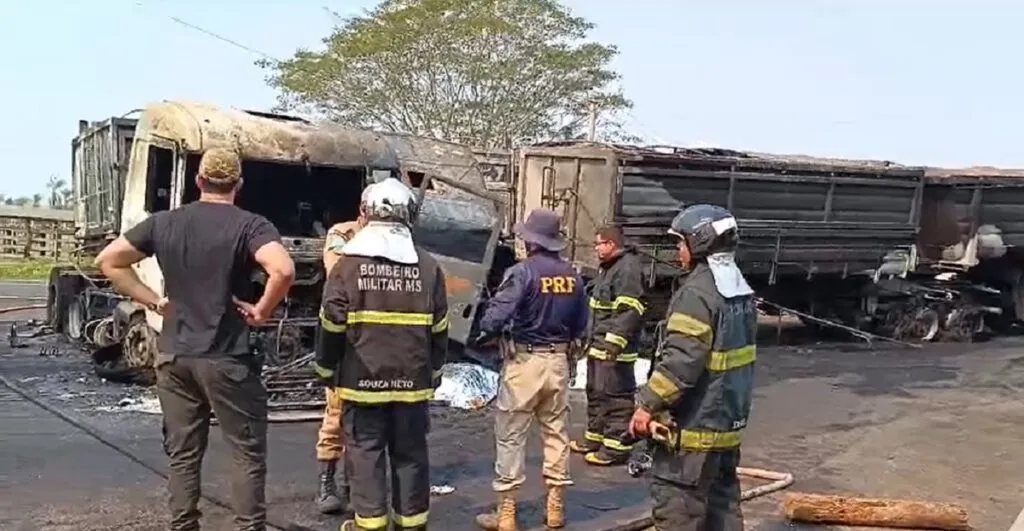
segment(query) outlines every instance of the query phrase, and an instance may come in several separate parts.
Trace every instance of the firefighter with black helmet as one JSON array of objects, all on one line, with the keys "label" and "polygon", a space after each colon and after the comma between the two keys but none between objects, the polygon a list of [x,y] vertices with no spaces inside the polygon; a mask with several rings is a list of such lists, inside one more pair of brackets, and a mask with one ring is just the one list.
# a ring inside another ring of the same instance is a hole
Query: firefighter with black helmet
[{"label": "firefighter with black helmet", "polygon": [[[321,379],[334,386],[343,403],[342,413],[346,444],[346,467],[352,485],[351,504],[356,517],[341,524],[341,531],[362,531],[384,529],[426,530],[430,497],[427,433],[429,428],[429,401],[440,381],[440,372],[447,353],[448,309],[443,271],[433,257],[413,244],[411,228],[416,207],[412,191],[395,178],[368,186],[363,192],[361,208],[366,224],[343,248],[344,259],[332,268],[325,286],[320,319],[321,326],[314,367]],[[390,460],[392,496],[388,507],[387,464]]]},{"label": "firefighter with black helmet", "polygon": [[668,231],[679,239],[679,259],[685,272],[680,286],[673,296],[666,318],[665,336],[660,347],[660,356],[649,380],[638,393],[638,406],[630,422],[630,431],[637,436],[649,436],[659,443],[654,445],[651,489],[655,529],[663,531],[734,531],[744,529],[740,501],[741,488],[737,475],[742,435],[750,414],[754,373],[756,320],[753,292],[735,263],[734,252],[739,242],[736,219],[729,211],[714,205],[693,205],[679,212]]}]

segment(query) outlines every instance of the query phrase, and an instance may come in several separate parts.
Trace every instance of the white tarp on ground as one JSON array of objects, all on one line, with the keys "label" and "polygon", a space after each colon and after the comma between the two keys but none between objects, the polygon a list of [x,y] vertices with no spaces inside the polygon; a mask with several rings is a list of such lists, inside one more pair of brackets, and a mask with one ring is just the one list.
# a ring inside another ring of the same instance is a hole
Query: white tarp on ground
[{"label": "white tarp on ground", "polygon": [[444,366],[442,374],[442,381],[435,393],[435,400],[447,402],[450,407],[461,409],[478,409],[487,405],[497,394],[499,374],[494,371],[473,363],[449,363]]},{"label": "white tarp on ground", "polygon": [[[477,409],[486,405],[496,396],[500,373],[472,363],[452,363],[445,365],[442,377],[442,382],[435,394],[435,399],[447,402],[450,407],[462,409]],[[646,383],[651,361],[646,359],[639,359],[633,364],[637,385],[642,385]],[[587,381],[587,363],[585,359],[578,361],[576,377],[571,389],[585,389]]]}]

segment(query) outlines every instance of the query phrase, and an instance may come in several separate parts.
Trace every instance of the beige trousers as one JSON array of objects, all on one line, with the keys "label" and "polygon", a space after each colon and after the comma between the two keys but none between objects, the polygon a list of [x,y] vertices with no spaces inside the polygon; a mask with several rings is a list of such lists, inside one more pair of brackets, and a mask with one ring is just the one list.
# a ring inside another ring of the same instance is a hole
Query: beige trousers
[{"label": "beige trousers", "polygon": [[326,388],[326,405],[324,411],[322,423],[319,430],[316,451],[318,461],[338,461],[344,457],[344,439],[341,420],[342,400],[333,388]]},{"label": "beige trousers", "polygon": [[516,489],[525,482],[525,448],[529,429],[535,417],[538,422],[543,443],[543,474],[549,486],[572,485],[569,472],[568,399],[569,366],[564,353],[528,353],[519,351],[512,360],[507,360],[502,370],[495,410],[496,462],[493,489],[500,492]]}]

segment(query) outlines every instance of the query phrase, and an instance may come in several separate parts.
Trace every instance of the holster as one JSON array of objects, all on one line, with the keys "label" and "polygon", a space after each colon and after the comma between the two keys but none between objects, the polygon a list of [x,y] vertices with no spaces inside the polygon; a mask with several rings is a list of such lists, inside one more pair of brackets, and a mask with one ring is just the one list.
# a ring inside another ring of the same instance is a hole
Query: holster
[{"label": "holster", "polygon": [[499,352],[503,360],[511,360],[515,358],[516,352],[515,344],[510,334],[505,333],[497,341]]},{"label": "holster", "polygon": [[570,386],[574,385],[577,374],[577,365],[578,361],[584,353],[584,346],[582,340],[577,339],[570,342],[570,346],[566,351],[566,355],[569,372],[569,384]]}]

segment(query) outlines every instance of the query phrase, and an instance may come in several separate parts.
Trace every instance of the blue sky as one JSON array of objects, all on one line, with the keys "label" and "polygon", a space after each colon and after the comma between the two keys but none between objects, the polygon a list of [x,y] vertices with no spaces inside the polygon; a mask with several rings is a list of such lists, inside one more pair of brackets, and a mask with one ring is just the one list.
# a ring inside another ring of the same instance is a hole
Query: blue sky
[{"label": "blue sky", "polygon": [[[896,0],[798,1],[572,0],[565,3],[598,25],[593,37],[621,47],[615,66],[623,74],[625,91],[637,104],[627,119],[630,130],[654,142],[690,145],[698,143],[764,151],[892,160],[950,166],[973,165],[1024,166],[1021,131],[1024,120],[1024,69],[1019,65],[1024,48],[1024,5],[1012,7],[1013,2]],[[286,57],[298,47],[316,46],[335,22],[323,6],[348,15],[374,3],[367,1],[92,0],[88,2],[11,0],[0,4],[0,95],[6,108],[0,127],[0,193],[26,195],[42,190],[48,175],[69,176],[71,140],[79,119],[101,120],[162,99],[202,100],[235,107],[265,109],[274,105],[275,93],[264,84],[264,73],[252,63],[260,57],[171,20],[174,16],[276,57]]]}]

